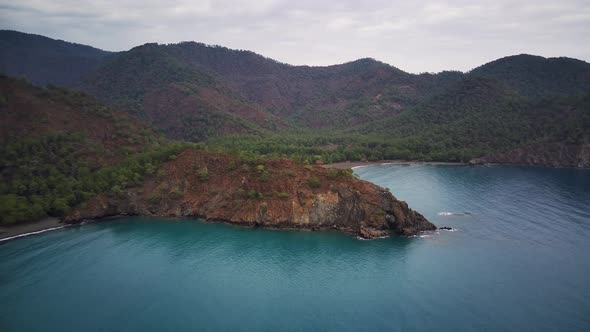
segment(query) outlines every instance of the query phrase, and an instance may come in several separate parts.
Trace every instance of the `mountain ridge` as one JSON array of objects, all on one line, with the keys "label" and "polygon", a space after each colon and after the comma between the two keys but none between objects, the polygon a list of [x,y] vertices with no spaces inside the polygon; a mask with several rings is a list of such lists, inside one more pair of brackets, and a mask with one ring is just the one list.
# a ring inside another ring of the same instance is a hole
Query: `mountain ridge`
[{"label": "mountain ridge", "polygon": [[[570,132],[559,136],[584,143],[578,132],[586,132],[585,103],[579,101],[590,89],[590,63],[565,57],[549,58],[524,54],[505,57],[484,64],[468,72],[446,71],[434,74],[412,74],[371,58],[366,58],[330,66],[296,66],[285,64],[252,52],[195,42],[183,42],[175,44],[148,43],[104,58],[95,69],[81,73],[80,79],[68,85],[94,96],[116,110],[136,115],[172,139],[206,143],[217,148],[234,150],[238,147],[248,153],[266,153],[314,162],[318,160],[329,162],[345,159],[389,159],[402,158],[449,161],[465,161],[537,142],[547,135],[526,128],[550,129],[548,118],[563,119],[580,116],[581,130],[568,121],[561,127]],[[535,119],[535,107],[543,109],[544,119],[540,122]],[[11,62],[10,57],[1,56],[0,61]],[[287,138],[299,145],[290,147]],[[544,100],[550,107],[538,106]]]},{"label": "mountain ridge", "polygon": [[[309,65],[303,64],[295,65],[280,61],[249,50],[229,48],[221,45],[209,44],[202,42],[185,40],[174,43],[169,43],[147,42],[143,44],[132,47],[128,50],[116,51],[105,50],[85,44],[73,42],[69,42],[65,40],[45,36],[40,34],[23,32],[15,30],[5,29],[0,29],[0,40],[6,39],[4,34],[9,34],[26,38],[40,38],[44,40],[67,44],[95,50],[104,53],[115,54],[132,50],[136,48],[148,45],[165,46],[169,46],[189,44],[195,44],[205,48],[216,49],[222,49],[251,55],[265,59],[278,65],[297,68],[308,68],[312,69],[317,68],[326,68],[342,66],[358,62],[370,61],[386,65],[408,74],[417,76],[425,74],[439,74],[445,72],[459,72],[464,74],[468,74],[482,67],[502,60],[520,57],[528,57],[549,60],[558,60],[563,59],[568,60],[572,60],[589,65],[588,61],[571,57],[563,56],[544,56],[527,53],[521,53],[505,56],[485,63],[469,70],[445,69],[435,72],[425,72],[413,73],[407,72],[390,64],[371,57],[364,57],[347,61],[340,63],[325,65]],[[7,73],[12,76],[16,76],[9,73]]]},{"label": "mountain ridge", "polygon": [[36,84],[44,84],[69,85],[97,67],[102,61],[115,53],[98,49],[91,46],[54,39],[40,35],[32,34],[27,34],[12,30],[0,30],[0,48],[1,52],[0,71],[11,76],[28,79]]}]

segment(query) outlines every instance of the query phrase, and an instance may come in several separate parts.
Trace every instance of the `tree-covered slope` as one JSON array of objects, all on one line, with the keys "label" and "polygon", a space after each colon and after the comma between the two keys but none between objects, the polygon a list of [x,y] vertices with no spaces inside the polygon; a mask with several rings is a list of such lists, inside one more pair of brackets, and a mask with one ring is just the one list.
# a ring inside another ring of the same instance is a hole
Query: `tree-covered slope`
[{"label": "tree-covered slope", "polygon": [[201,141],[209,137],[229,133],[249,133],[259,131],[265,128],[273,128],[282,126],[281,120],[274,119],[272,115],[249,103],[230,89],[210,75],[186,64],[167,52],[165,48],[156,44],[147,44],[121,53],[105,62],[93,72],[85,76],[77,87],[119,110],[136,115],[162,131],[172,138],[194,141]]},{"label": "tree-covered slope", "polygon": [[[121,53],[84,78],[80,88],[113,105],[121,105],[139,114],[146,115],[157,110],[150,109],[153,104],[143,102],[146,96],[159,93],[172,85],[182,85],[183,91],[202,98],[203,91],[214,91],[216,100],[222,98],[232,101],[231,105],[225,104],[223,108],[230,113],[268,129],[282,128],[284,123],[296,126],[319,128],[344,127],[360,124],[394,115],[436,90],[433,86],[439,86],[458,75],[442,75],[445,79],[437,79],[436,75],[413,75],[372,59],[363,59],[344,64],[324,67],[293,66],[280,63],[248,51],[238,51],[216,46],[185,42],[171,45],[147,44]],[[199,112],[205,112],[216,108],[206,101]],[[234,128],[225,132],[241,132],[245,131]]]},{"label": "tree-covered slope", "polygon": [[86,95],[61,88],[51,87],[39,88],[21,80],[0,76],[0,224],[9,224],[40,219],[46,216],[60,216],[99,192],[118,192],[126,187],[140,182],[145,174],[155,172],[157,165],[179,150],[179,145],[170,145],[153,130],[123,113],[115,112]]},{"label": "tree-covered slope", "polygon": [[[116,110],[136,115],[171,138],[196,142],[206,141],[213,148],[239,153],[287,156],[302,161],[337,161],[355,159],[393,159],[466,160],[542,142],[582,144],[587,140],[587,104],[584,100],[590,91],[590,63],[568,58],[548,58],[526,55],[510,56],[483,65],[466,74],[452,71],[435,74],[411,74],[369,58],[338,65],[318,67],[288,65],[251,52],[190,42],[168,45],[148,44],[103,57],[93,69],[78,71],[81,76],[71,85],[94,96]],[[23,65],[29,70],[42,61],[43,49],[57,50],[63,42],[45,38],[40,52],[31,51],[32,47],[18,46],[28,54],[21,59],[9,58],[11,48],[0,50],[4,62]],[[11,40],[10,33],[0,34],[1,39]],[[36,73],[31,69],[25,76],[34,79]],[[20,38],[26,45],[36,39]],[[68,57],[57,54],[62,61]],[[57,66],[51,70],[64,71]]]},{"label": "tree-covered slope", "polygon": [[502,82],[522,95],[531,98],[538,98],[558,96],[567,96],[590,93],[590,64],[580,60],[565,57],[551,58],[522,54],[502,58],[480,66],[469,72],[469,76],[491,78]]},{"label": "tree-covered slope", "polygon": [[58,85],[68,86],[96,68],[106,59],[113,54],[92,47],[49,38],[43,36],[7,30],[0,30],[0,72],[15,77],[22,77],[38,84],[45,84],[50,83]]},{"label": "tree-covered slope", "polygon": [[233,50],[223,47],[191,42],[167,45],[166,50],[184,62],[204,70],[221,79],[250,101],[257,104],[292,123],[304,127],[319,128],[350,127],[394,115],[437,91],[448,83],[461,77],[461,73],[444,73],[440,75],[413,75],[386,64],[370,58],[366,58],[338,65],[310,67],[284,64],[249,51]]},{"label": "tree-covered slope", "polygon": [[546,142],[561,142],[580,145],[587,143],[590,138],[590,112],[589,95],[533,100],[524,97],[516,93],[509,87],[497,81],[483,78],[467,78],[444,93],[390,120],[365,127],[363,133],[381,136],[384,141],[393,146],[401,153],[400,157],[412,159],[459,160],[465,161],[488,154],[533,143]]},{"label": "tree-covered slope", "polygon": [[[117,108],[148,119],[172,137],[193,140],[202,140],[217,134],[252,132],[252,124],[268,129],[283,129],[285,125],[315,128],[345,128],[396,115],[427,97],[443,89],[448,83],[460,78],[462,73],[413,75],[381,62],[367,58],[343,64],[323,67],[293,66],[281,63],[249,51],[233,50],[223,47],[191,42],[167,45],[147,44],[126,52],[108,53],[90,47],[12,31],[4,31],[0,36],[0,70],[12,76],[24,77],[35,83],[63,85],[82,90]],[[172,107],[162,107],[162,103],[171,89],[177,92],[181,91],[189,98]],[[208,127],[209,133],[203,136],[189,129],[196,126]],[[170,119],[187,119],[186,125]]]}]

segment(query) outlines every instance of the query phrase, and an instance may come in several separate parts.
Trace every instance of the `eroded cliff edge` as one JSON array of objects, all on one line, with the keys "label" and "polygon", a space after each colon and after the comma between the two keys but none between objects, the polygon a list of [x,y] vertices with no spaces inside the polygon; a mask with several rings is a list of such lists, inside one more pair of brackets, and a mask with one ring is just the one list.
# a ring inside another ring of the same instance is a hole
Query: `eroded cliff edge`
[{"label": "eroded cliff edge", "polygon": [[99,195],[64,218],[65,222],[74,223],[79,221],[123,214],[174,217],[197,217],[212,221],[220,221],[249,226],[317,230],[333,229],[367,238],[373,238],[397,234],[409,236],[422,231],[437,229],[425,217],[409,208],[405,202],[398,200],[386,189],[354,177],[349,171],[299,165],[288,159],[276,159],[260,163],[242,160],[236,157],[197,150],[186,150],[175,159],[163,165],[157,173],[147,178],[141,187],[132,188],[115,195]]}]

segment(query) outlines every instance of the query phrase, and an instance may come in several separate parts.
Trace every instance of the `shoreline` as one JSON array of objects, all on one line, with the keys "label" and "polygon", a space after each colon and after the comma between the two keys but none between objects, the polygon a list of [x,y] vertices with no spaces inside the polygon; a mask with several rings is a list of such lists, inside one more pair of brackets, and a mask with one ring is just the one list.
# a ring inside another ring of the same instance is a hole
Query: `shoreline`
[{"label": "shoreline", "polygon": [[379,161],[352,161],[334,163],[322,165],[322,167],[326,168],[347,169],[352,169],[360,167],[364,167],[376,165],[437,165],[460,166],[466,166],[470,164],[462,162],[438,162],[434,161],[430,162],[422,161],[391,160],[381,160]]},{"label": "shoreline", "polygon": [[117,214],[81,220],[71,223],[66,223],[57,218],[47,218],[37,222],[29,222],[20,225],[6,226],[0,226],[0,245],[5,242],[64,228],[74,226],[78,226],[90,223],[95,223],[123,218],[132,217],[161,218],[194,221],[199,221],[204,223],[219,224],[223,224],[235,227],[256,229],[257,228],[268,230],[279,231],[316,232],[333,232],[353,237],[360,240],[369,240],[387,238],[392,236],[415,237],[425,232],[429,232],[432,230],[420,231],[414,235],[405,235],[393,233],[384,236],[374,237],[363,237],[357,232],[351,229],[331,226],[325,226],[311,227],[281,224],[271,225],[260,225],[256,223],[247,223],[224,220],[210,219],[199,216],[172,216],[140,214]]},{"label": "shoreline", "polygon": [[325,168],[346,169],[353,169],[363,167],[378,165],[431,165],[454,166],[464,166],[487,167],[531,167],[538,168],[561,169],[584,170],[588,171],[590,168],[588,167],[562,166],[537,164],[515,163],[482,163],[456,162],[418,161],[396,160],[382,160],[378,161],[349,161],[320,165]]},{"label": "shoreline", "polygon": [[68,225],[62,222],[57,218],[46,218],[39,221],[13,225],[11,226],[0,226],[0,242],[6,241],[27,236],[41,233],[66,227]]}]

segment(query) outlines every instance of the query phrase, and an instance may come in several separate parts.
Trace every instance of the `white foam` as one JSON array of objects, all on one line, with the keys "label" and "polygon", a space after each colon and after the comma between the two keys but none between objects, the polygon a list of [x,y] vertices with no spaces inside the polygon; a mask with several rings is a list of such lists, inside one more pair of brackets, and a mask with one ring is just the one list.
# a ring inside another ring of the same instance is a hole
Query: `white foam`
[{"label": "white foam", "polygon": [[464,216],[470,213],[453,212],[448,212],[444,211],[437,214],[440,216]]},{"label": "white foam", "polygon": [[357,236],[357,239],[360,240],[369,240],[382,239],[389,238],[389,236],[385,235],[387,236],[383,236],[371,238],[364,238],[360,236]]},{"label": "white foam", "polygon": [[0,242],[6,241],[14,239],[28,236],[42,233],[59,229],[66,227],[65,225],[63,226],[59,226],[51,228],[41,230],[27,233],[21,234],[6,238],[0,239]]}]

